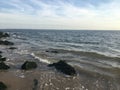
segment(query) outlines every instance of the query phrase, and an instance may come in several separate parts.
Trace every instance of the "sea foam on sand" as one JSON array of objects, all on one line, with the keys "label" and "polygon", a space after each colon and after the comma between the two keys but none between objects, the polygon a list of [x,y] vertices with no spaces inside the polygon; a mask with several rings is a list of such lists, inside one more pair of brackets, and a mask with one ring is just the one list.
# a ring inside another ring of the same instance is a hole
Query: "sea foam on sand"
[{"label": "sea foam on sand", "polygon": [[50,63],[47,59],[43,59],[37,56],[33,53],[31,53],[31,57],[32,56],[36,59],[37,59],[41,62],[50,64]]}]

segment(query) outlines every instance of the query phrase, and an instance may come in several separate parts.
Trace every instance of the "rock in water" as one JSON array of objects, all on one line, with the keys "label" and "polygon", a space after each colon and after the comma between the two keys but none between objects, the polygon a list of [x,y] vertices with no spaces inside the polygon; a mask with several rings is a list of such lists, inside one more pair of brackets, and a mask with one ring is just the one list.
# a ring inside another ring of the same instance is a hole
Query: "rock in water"
[{"label": "rock in water", "polygon": [[3,62],[0,62],[0,70],[6,70],[10,68],[10,67]]},{"label": "rock in water", "polygon": [[9,49],[13,50],[18,48],[14,47],[10,47]]},{"label": "rock in water", "polygon": [[0,51],[0,55],[2,52],[3,51]]},{"label": "rock in water", "polygon": [[0,38],[6,37],[10,37],[10,35],[8,33],[0,32]]},{"label": "rock in water", "polygon": [[7,88],[7,86],[2,82],[0,82],[0,90],[6,90]]},{"label": "rock in water", "polygon": [[76,73],[75,69],[64,61],[60,60],[62,61],[60,61],[56,63],[51,64],[47,65],[50,67],[54,67],[59,71],[67,75],[76,75]]},{"label": "rock in water", "polygon": [[1,56],[0,54],[0,62],[2,62],[6,61],[6,58]]},{"label": "rock in water", "polygon": [[4,41],[0,40],[0,45],[13,45],[15,44],[9,41]]},{"label": "rock in water", "polygon": [[0,55],[0,60],[2,57],[2,55]]},{"label": "rock in water", "polygon": [[54,53],[58,54],[56,53],[60,53],[58,51],[54,50],[46,50],[46,52]]},{"label": "rock in water", "polygon": [[4,37],[9,37],[11,36],[7,33],[4,33]]},{"label": "rock in water", "polygon": [[30,61],[26,61],[22,66],[21,69],[27,70],[32,69],[33,69],[37,68],[37,64],[34,62]]}]

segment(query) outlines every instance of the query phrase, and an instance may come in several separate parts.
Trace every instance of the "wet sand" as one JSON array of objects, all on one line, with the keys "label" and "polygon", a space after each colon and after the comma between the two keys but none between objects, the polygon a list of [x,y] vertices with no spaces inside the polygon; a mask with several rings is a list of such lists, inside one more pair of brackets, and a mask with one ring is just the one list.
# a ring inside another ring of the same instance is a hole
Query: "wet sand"
[{"label": "wet sand", "polygon": [[[40,62],[40,61],[28,55],[26,55],[12,54],[11,58],[10,57],[8,51],[8,57],[6,53],[5,53],[8,58],[10,58],[6,63],[11,67],[9,70],[5,71],[0,71],[0,81],[4,82],[8,87],[8,89],[6,90],[120,90],[120,88],[118,84],[120,83],[120,79],[118,77],[114,78],[112,78],[108,76],[103,75],[96,72],[86,71],[79,67],[75,66],[72,66],[76,69],[77,73],[77,76],[67,76],[57,71],[53,68],[51,68],[47,66],[48,64]],[[38,68],[37,69],[25,71],[20,69],[21,65],[23,64],[25,60],[29,60],[34,61],[38,64]],[[40,57],[44,58],[47,57],[43,55]],[[14,56],[14,59],[11,59],[13,58]]]},{"label": "wet sand", "polygon": [[[9,51],[5,50],[8,52],[5,52],[2,54],[8,58],[10,58],[5,62],[11,67],[9,70],[5,71],[0,71],[0,81],[4,82],[7,85],[8,89],[6,90],[120,90],[120,85],[119,87],[120,79],[119,77],[113,78],[112,77],[100,74],[100,73],[88,71],[89,70],[85,71],[85,69],[76,66],[72,66],[76,69],[77,73],[77,76],[66,76],[66,75],[61,73],[57,71],[53,68],[48,67],[46,63],[43,63],[31,56],[26,54],[24,55],[25,54],[14,53],[10,53],[13,51],[7,50]],[[25,71],[20,69],[21,65],[27,60],[34,61],[38,64],[38,68],[37,69]],[[44,60],[47,56],[45,54],[41,54],[40,57],[42,57]]]},{"label": "wet sand", "polygon": [[22,70],[14,70],[4,71],[0,71],[0,81],[4,82],[8,87],[8,90],[119,90],[119,86],[118,89],[112,79],[97,75],[98,74],[94,74],[86,73],[81,71],[77,76],[67,76],[63,74],[53,70],[41,70],[37,69],[35,70],[24,71]]},{"label": "wet sand", "polygon": [[[0,81],[4,82],[8,87],[8,90],[78,90],[78,88],[82,88],[84,86],[81,86],[78,79],[76,78],[78,77],[66,77],[63,75],[56,74],[55,72],[47,71],[43,71],[34,70],[30,71],[25,71],[27,72],[22,71],[22,73],[22,75],[18,75],[21,73],[21,71],[17,72],[13,71],[0,72]],[[79,89],[82,90],[88,90],[86,89]],[[36,83],[38,84],[35,84]]]}]

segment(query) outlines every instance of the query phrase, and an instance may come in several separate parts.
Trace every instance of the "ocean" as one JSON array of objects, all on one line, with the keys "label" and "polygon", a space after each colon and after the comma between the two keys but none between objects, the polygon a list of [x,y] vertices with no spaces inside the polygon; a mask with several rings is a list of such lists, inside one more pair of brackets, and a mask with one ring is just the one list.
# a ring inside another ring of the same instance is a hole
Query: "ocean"
[{"label": "ocean", "polygon": [[[120,82],[120,77],[119,79],[120,73],[120,31],[107,31],[81,30],[22,30],[24,29],[20,30],[21,29],[17,30],[5,30],[5,32],[7,32],[12,36],[8,39],[11,41],[15,43],[15,47],[19,48],[13,52],[14,55],[8,55],[11,59],[11,61],[13,57],[15,59],[19,57],[19,55],[17,56],[15,56],[17,52],[18,54],[25,56],[31,56],[28,58],[32,57],[39,60],[41,63],[45,63],[47,64],[59,61],[60,60],[64,60],[68,63],[75,67],[80,68],[80,72],[78,69],[78,73],[81,74],[81,71],[89,74],[94,75],[98,74],[98,75],[111,78],[113,81],[115,85],[115,88],[103,89],[101,90],[119,90],[120,88],[119,86]],[[58,53],[52,52],[50,51],[55,51]],[[14,62],[12,63],[18,62],[14,60]],[[92,89],[95,90],[100,90],[98,89]]]}]

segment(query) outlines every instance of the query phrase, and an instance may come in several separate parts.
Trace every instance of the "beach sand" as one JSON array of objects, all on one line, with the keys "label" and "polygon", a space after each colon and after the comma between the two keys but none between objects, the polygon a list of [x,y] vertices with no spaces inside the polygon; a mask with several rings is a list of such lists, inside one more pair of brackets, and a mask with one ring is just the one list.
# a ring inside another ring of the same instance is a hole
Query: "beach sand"
[{"label": "beach sand", "polygon": [[87,73],[81,72],[82,73],[76,76],[67,76],[63,74],[56,71],[48,70],[41,70],[37,69],[35,70],[24,71],[22,70],[14,70],[4,71],[0,71],[0,81],[4,82],[8,87],[8,89],[6,90],[120,90],[118,89],[117,89],[114,83],[111,82],[113,81],[108,78],[102,77],[98,77],[98,75],[93,75],[93,76]]},{"label": "beach sand", "polygon": [[[88,71],[88,70],[86,71],[82,68],[75,66],[73,66],[75,69],[77,73],[77,75],[75,76],[66,76],[66,75],[59,72],[53,68],[48,67],[48,64],[40,62],[40,61],[28,55],[20,55],[16,53],[17,54],[10,54],[10,52],[6,52],[5,54],[4,52],[4,56],[8,56],[6,57],[11,59],[5,62],[11,67],[9,70],[4,71],[0,71],[0,81],[4,82],[7,85],[8,89],[6,90],[120,90],[120,88],[118,84],[120,83],[120,79],[118,78],[112,78],[108,76],[100,74],[100,73]],[[27,60],[34,61],[36,62],[38,66],[37,69],[29,70],[25,71],[20,69],[21,65]],[[47,56],[43,54],[44,55],[39,55],[43,58],[45,58]],[[119,82],[116,82],[117,81]]]},{"label": "beach sand", "polygon": [[4,82],[8,87],[8,90],[78,90],[78,88],[80,85],[78,81],[77,77],[65,77],[67,76],[57,74],[53,72],[47,71],[40,71],[36,70],[32,70],[30,71],[4,71],[5,72],[1,71],[0,74],[0,81]]}]

